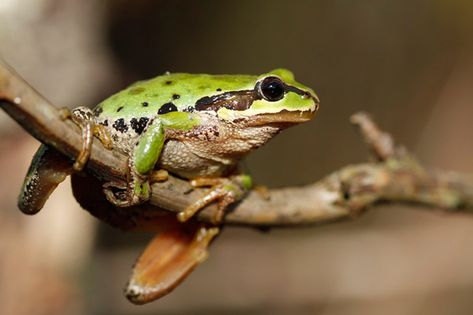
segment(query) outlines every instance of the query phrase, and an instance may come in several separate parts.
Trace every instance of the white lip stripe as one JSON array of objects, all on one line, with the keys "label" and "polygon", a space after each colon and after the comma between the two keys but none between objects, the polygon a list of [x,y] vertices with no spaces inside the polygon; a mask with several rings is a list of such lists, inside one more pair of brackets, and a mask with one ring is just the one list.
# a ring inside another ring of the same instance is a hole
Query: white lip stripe
[{"label": "white lip stripe", "polygon": [[[242,111],[238,111],[230,110],[226,108],[222,108],[217,111],[218,117],[224,119],[228,120],[232,120],[240,118],[244,118],[254,116],[260,114],[269,114],[281,112],[281,108],[254,109],[250,108],[246,110]],[[314,112],[316,109],[316,105],[315,103],[308,108],[302,111],[307,111]],[[283,110],[290,111],[301,111],[301,109],[287,109],[287,108]]]}]

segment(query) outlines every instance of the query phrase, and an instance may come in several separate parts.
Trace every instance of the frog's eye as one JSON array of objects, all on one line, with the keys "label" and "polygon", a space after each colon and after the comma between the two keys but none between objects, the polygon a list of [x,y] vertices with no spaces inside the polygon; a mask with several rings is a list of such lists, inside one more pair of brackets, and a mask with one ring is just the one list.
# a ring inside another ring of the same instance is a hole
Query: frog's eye
[{"label": "frog's eye", "polygon": [[269,101],[274,102],[282,99],[285,93],[285,85],[282,80],[274,76],[270,76],[265,78],[260,82],[258,90],[259,94],[265,99]]}]

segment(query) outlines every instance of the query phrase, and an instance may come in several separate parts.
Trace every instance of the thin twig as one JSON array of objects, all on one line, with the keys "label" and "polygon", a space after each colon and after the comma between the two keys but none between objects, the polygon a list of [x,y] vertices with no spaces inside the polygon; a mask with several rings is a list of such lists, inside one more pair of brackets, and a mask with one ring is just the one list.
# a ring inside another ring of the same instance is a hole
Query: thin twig
[{"label": "thin twig", "polygon": [[[274,227],[324,223],[351,217],[379,201],[397,202],[402,201],[429,205],[435,208],[456,209],[473,209],[473,177],[449,172],[426,171],[407,151],[395,145],[392,137],[378,128],[368,115],[361,113],[353,116],[351,121],[358,126],[370,150],[374,152],[378,162],[353,165],[347,166],[310,185],[269,190],[267,197],[253,191],[241,202],[233,207],[225,219],[225,224]],[[79,129],[70,121],[62,119],[57,109],[32,88],[4,63],[0,61],[0,106],[23,127],[40,141],[54,148],[72,159],[78,155],[82,143]],[[171,176],[166,182],[153,184],[150,204],[131,208],[115,208],[104,200],[99,181],[96,184],[96,200],[90,196],[91,186],[87,195],[82,197],[77,191],[76,196],[83,207],[103,220],[123,228],[133,228],[144,225],[163,215],[163,210],[174,212],[180,211],[203,195],[206,190],[198,189],[192,190],[188,182]],[[99,141],[95,141],[87,169],[93,176],[86,177],[76,176],[73,182],[77,185],[83,185],[85,181],[96,181],[95,177],[99,177],[101,181],[126,178],[127,172],[126,156],[118,152],[105,149]],[[210,205],[197,215],[200,220],[210,221],[215,210],[215,205]]]}]

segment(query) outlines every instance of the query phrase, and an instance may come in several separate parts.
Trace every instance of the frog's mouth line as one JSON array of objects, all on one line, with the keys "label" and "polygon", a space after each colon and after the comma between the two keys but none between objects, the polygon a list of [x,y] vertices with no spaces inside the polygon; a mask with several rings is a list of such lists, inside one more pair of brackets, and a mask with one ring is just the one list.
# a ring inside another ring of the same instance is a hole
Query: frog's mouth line
[{"label": "frog's mouth line", "polygon": [[317,110],[298,111],[293,111],[283,110],[276,113],[269,113],[259,114],[245,119],[245,125],[248,126],[274,125],[291,125],[306,122],[312,119],[316,115]]}]

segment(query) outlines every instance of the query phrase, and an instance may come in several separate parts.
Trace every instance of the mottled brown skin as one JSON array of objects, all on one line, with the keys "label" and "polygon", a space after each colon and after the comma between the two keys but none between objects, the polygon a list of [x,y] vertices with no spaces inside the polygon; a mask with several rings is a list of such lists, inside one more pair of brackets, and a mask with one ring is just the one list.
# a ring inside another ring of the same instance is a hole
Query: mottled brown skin
[{"label": "mottled brown skin", "polygon": [[206,177],[216,177],[225,176],[232,172],[236,167],[241,158],[249,152],[261,146],[265,143],[281,130],[285,126],[281,125],[276,125],[250,126],[242,122],[236,123],[219,120],[213,112],[206,115],[205,127],[196,127],[189,131],[171,130],[166,130],[166,138],[169,139],[166,143],[161,154],[160,159],[157,166],[185,178]]}]

